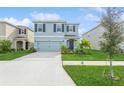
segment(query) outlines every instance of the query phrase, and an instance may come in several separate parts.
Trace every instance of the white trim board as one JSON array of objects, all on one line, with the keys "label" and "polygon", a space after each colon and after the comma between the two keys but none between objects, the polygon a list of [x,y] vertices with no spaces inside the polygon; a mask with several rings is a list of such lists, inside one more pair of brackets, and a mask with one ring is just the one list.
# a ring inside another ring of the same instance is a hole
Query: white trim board
[{"label": "white trim board", "polygon": [[63,36],[33,36],[36,37],[65,37]]}]

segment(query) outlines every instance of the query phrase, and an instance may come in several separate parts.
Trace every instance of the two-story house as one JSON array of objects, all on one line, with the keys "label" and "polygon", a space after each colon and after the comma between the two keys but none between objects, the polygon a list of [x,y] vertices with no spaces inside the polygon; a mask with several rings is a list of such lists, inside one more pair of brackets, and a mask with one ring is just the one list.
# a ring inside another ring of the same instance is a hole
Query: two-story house
[{"label": "two-story house", "polygon": [[78,25],[80,24],[76,23],[68,23],[65,21],[34,21],[34,30],[35,44],[35,48],[39,51],[60,51],[62,45],[64,45],[71,49],[77,48],[76,47],[76,42],[78,39]]},{"label": "two-story house", "polygon": [[0,21],[0,39],[9,39],[12,43],[12,44],[11,48],[18,49],[31,49],[29,48],[34,47],[34,32],[29,28],[25,26],[17,26],[10,23],[4,21]]}]

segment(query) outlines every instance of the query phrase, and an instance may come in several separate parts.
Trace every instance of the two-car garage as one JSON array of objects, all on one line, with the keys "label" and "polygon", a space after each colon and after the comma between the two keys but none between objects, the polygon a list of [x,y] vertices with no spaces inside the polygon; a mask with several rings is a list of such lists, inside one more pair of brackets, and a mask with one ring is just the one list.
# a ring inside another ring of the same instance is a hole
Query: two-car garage
[{"label": "two-car garage", "polygon": [[42,52],[43,51],[47,51],[45,52],[49,51],[48,52],[56,51],[54,52],[59,52],[61,50],[61,46],[63,42],[61,41],[39,41],[35,42],[37,43],[37,50]]}]

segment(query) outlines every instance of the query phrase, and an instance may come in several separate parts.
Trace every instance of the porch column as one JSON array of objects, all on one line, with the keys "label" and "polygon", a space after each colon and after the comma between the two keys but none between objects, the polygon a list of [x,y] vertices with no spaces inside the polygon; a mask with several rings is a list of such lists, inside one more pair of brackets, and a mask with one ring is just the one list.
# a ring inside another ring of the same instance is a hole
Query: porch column
[{"label": "porch column", "polygon": [[68,40],[70,39],[66,39],[65,42],[66,47],[69,48],[69,44]]},{"label": "porch column", "polygon": [[78,45],[76,44],[78,44],[76,39],[75,41],[74,39],[74,49],[76,49]]},{"label": "porch column", "polygon": [[64,45],[67,46],[67,39],[64,40]]},{"label": "porch column", "polygon": [[23,41],[23,48],[25,51],[26,47],[26,41]]},{"label": "porch column", "polygon": [[68,49],[69,47],[69,39],[67,39],[66,42]]},{"label": "porch column", "polygon": [[15,39],[14,44],[14,49],[17,49],[17,41]]}]

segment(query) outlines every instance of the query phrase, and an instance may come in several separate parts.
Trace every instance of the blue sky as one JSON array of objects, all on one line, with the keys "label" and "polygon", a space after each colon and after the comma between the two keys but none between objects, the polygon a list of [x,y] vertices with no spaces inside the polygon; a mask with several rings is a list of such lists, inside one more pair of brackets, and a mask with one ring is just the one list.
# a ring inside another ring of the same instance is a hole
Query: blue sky
[{"label": "blue sky", "polygon": [[79,29],[79,33],[80,35],[85,32],[88,31],[94,27],[98,24],[99,24],[99,20],[102,12],[103,14],[104,10],[104,9],[99,7],[97,8],[85,8],[77,7],[79,8],[74,7],[76,8],[71,7],[65,8],[57,8],[59,7],[54,8],[48,7],[50,8],[44,7],[39,7],[41,8],[37,7],[38,8],[32,7],[33,8],[29,7],[17,8],[15,7],[11,8],[7,7],[9,8],[0,8],[0,20],[2,20],[10,22],[14,24],[23,25],[24,25],[28,26],[32,28],[32,25],[33,27],[32,21],[37,20],[64,20],[69,22],[73,22],[80,23]]}]

